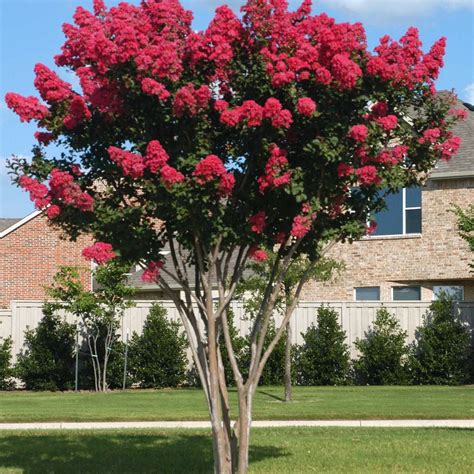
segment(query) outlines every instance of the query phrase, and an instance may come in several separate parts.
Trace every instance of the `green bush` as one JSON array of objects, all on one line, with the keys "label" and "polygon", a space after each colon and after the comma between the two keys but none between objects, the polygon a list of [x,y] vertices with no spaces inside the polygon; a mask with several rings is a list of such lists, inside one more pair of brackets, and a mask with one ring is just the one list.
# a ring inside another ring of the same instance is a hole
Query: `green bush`
[{"label": "green bush", "polygon": [[11,365],[11,360],[12,356],[11,352],[12,346],[12,338],[6,338],[0,344],[0,390],[8,390],[13,388],[14,384],[11,379],[13,375],[13,371]]},{"label": "green bush", "polygon": [[444,384],[453,385],[462,384],[469,381],[470,375],[472,350],[470,346],[471,330],[459,320],[453,308],[453,301],[444,295],[438,300],[433,302],[425,318],[421,327],[417,328],[416,340],[412,347],[412,352],[410,358],[410,365],[414,383],[440,385]]},{"label": "green bush", "polygon": [[154,388],[175,387],[180,385],[185,381],[187,361],[186,353],[187,343],[186,337],[182,332],[181,325],[168,319],[166,310],[160,304],[155,304],[151,309],[144,326],[142,335],[133,334],[129,348],[129,367],[132,380],[143,388]]},{"label": "green bush", "polygon": [[360,358],[354,362],[354,370],[357,383],[373,385],[389,385],[406,384],[409,380],[406,364],[409,349],[406,344],[407,332],[403,331],[396,317],[388,312],[385,308],[381,308],[378,312],[372,328],[365,335],[365,339],[356,341],[355,346],[360,352]]},{"label": "green bush", "polygon": [[299,385],[342,385],[348,383],[350,367],[349,347],[346,343],[346,334],[338,322],[338,312],[328,307],[321,306],[317,313],[317,326],[311,326],[302,336],[305,343],[298,349],[297,364],[297,380]]},{"label": "green bush", "polygon": [[61,317],[53,312],[49,306],[44,306],[43,317],[35,330],[26,330],[24,347],[20,352],[15,369],[16,374],[24,383],[27,390],[45,390],[54,391],[71,389],[74,385],[74,361],[75,327],[65,322]]}]

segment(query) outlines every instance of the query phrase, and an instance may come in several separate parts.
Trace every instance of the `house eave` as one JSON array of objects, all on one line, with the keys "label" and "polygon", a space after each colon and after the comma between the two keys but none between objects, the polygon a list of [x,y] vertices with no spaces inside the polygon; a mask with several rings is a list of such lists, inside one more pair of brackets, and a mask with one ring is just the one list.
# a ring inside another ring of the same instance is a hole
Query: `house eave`
[{"label": "house eave", "polygon": [[455,171],[437,172],[429,176],[430,181],[431,180],[448,180],[459,179],[474,178],[474,170],[472,171],[467,171],[463,172]]},{"label": "house eave", "polygon": [[0,239],[3,238],[13,232],[27,223],[42,213],[42,211],[38,210],[33,212],[19,221],[14,224],[6,229],[2,232],[0,232]]}]

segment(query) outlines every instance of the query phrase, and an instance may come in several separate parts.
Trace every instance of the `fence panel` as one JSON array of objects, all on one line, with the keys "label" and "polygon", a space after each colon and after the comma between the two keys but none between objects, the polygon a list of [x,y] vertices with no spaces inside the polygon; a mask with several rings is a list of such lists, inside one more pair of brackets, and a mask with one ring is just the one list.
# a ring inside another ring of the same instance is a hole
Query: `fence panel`
[{"label": "fence panel", "polygon": [[[326,303],[338,313],[340,322],[347,335],[347,341],[351,350],[351,357],[355,357],[357,353],[353,344],[357,338],[363,338],[365,334],[373,323],[377,310],[383,305],[389,312],[394,313],[399,320],[402,328],[408,332],[408,342],[414,341],[415,329],[422,324],[423,316],[428,310],[430,302],[330,302]],[[11,311],[0,310],[0,337],[13,336],[13,352],[14,356],[18,353],[24,342],[24,330],[35,328],[41,319],[42,315],[42,301],[13,301],[11,307]],[[293,343],[302,344],[302,335],[311,325],[316,324],[317,309],[324,303],[314,302],[301,302],[291,320]],[[131,335],[135,332],[140,333],[151,306],[157,301],[138,301],[134,307],[127,310],[121,322],[120,333],[121,337],[125,340],[127,332]],[[242,302],[234,301],[232,305],[235,317],[234,323],[239,332],[244,335],[248,334],[251,323],[245,316]],[[464,302],[458,304],[461,319],[474,329],[474,302]],[[172,301],[161,301],[172,320],[179,321],[179,314]],[[276,315],[275,319],[277,326],[281,321],[281,315]],[[74,322],[73,316],[66,315],[68,322]]]}]

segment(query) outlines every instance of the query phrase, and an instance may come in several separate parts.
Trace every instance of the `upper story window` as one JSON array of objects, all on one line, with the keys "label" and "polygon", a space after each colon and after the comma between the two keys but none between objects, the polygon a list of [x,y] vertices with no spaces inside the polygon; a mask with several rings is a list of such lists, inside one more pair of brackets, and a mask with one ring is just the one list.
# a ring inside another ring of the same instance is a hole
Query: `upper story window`
[{"label": "upper story window", "polygon": [[377,224],[377,229],[372,235],[376,236],[418,234],[422,232],[422,215],[421,188],[417,187],[413,188],[404,188],[397,193],[388,195],[385,199],[387,208],[373,216]]}]

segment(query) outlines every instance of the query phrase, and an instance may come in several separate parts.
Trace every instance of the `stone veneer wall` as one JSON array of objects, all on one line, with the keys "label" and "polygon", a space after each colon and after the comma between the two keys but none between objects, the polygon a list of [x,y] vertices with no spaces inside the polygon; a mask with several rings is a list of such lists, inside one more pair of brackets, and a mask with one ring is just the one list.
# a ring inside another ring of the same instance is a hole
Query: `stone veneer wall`
[{"label": "stone veneer wall", "polygon": [[422,285],[422,300],[427,301],[432,300],[432,286],[437,285],[464,285],[465,300],[474,300],[474,276],[468,264],[474,260],[474,255],[470,252],[466,243],[459,237],[455,215],[451,211],[454,203],[463,208],[474,203],[474,178],[449,180],[429,180],[422,192],[422,234],[394,237],[371,237],[349,244],[337,244],[328,255],[346,263],[346,271],[333,282],[326,284],[311,282],[304,288],[303,301],[354,301],[354,287],[381,286],[381,300],[391,301],[391,287],[402,284]]}]

